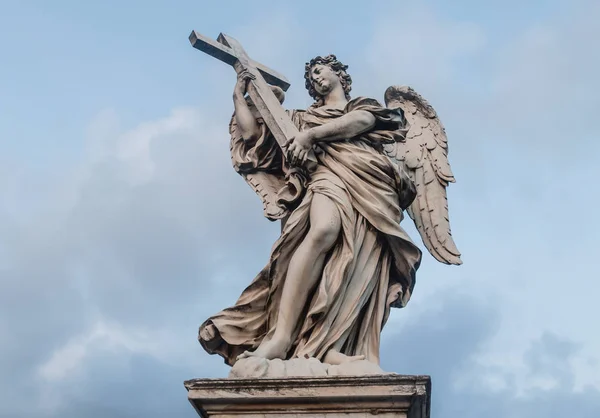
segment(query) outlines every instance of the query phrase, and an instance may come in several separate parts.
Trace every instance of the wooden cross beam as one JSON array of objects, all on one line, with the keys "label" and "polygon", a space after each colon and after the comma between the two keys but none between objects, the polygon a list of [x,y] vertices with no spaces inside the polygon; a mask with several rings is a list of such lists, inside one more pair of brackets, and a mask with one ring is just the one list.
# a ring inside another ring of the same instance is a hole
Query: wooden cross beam
[{"label": "wooden cross beam", "polygon": [[[231,37],[221,33],[216,42],[193,30],[189,37],[192,46],[220,60],[233,66],[238,74],[244,70],[254,75],[254,79],[248,83],[248,94],[279,145],[285,152],[285,144],[299,133],[292,121],[267,83],[279,86],[285,91],[290,85],[286,78],[265,66],[250,59],[238,41]],[[312,149],[307,159],[310,165],[314,165],[317,161]]]}]

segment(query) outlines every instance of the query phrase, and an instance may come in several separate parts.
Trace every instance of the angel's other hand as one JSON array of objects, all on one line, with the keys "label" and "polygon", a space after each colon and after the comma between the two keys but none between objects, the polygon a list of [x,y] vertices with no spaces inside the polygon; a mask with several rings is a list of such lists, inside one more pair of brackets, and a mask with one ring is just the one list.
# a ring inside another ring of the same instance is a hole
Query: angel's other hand
[{"label": "angel's other hand", "polygon": [[312,137],[308,131],[303,131],[298,133],[295,137],[291,138],[286,145],[287,147],[286,153],[290,164],[295,166],[299,166],[303,165],[306,161],[313,144]]},{"label": "angel's other hand", "polygon": [[242,70],[237,76],[237,81],[235,89],[236,93],[243,95],[245,95],[247,91],[247,87],[250,80],[254,80],[255,76],[247,70]]}]

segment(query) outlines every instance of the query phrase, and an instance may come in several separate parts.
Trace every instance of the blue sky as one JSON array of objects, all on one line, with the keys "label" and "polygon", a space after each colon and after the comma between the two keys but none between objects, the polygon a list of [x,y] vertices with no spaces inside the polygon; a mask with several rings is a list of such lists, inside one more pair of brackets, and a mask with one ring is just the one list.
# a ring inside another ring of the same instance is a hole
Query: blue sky
[{"label": "blue sky", "polygon": [[[260,201],[230,167],[227,131],[235,76],[232,69],[190,47],[187,37],[192,28],[215,38],[221,31],[238,38],[252,57],[285,74],[292,83],[285,105],[297,109],[310,104],[302,79],[304,63],[315,55],[334,53],[350,67],[354,94],[382,99],[385,88],[393,84],[410,84],[434,105],[448,131],[451,163],[458,181],[448,189],[452,230],[465,261],[462,267],[446,267],[425,255],[413,298],[406,309],[394,311],[383,333],[382,366],[389,371],[433,376],[433,416],[548,418],[567,416],[600,417],[600,351],[597,259],[600,224],[594,210],[600,203],[596,181],[599,175],[596,113],[600,107],[600,51],[593,44],[600,36],[600,7],[593,1],[426,1],[332,2],[153,1],[103,2],[3,0],[0,4],[0,195],[0,417],[193,417],[182,382],[188,378],[225,376],[228,371],[219,358],[206,355],[196,341],[197,326],[210,315],[231,304],[265,262],[279,228],[263,219]],[[419,242],[409,219],[405,228]]]}]

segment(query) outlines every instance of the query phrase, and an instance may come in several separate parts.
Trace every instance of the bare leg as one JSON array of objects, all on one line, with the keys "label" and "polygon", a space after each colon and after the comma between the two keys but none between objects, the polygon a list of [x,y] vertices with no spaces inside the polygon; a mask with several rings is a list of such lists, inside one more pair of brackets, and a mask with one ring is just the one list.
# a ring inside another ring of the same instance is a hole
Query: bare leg
[{"label": "bare leg", "polygon": [[290,346],[292,333],[297,324],[300,315],[307,301],[309,294],[316,284],[322,272],[324,260],[327,253],[333,246],[339,235],[341,228],[341,221],[338,210],[334,203],[327,197],[316,193],[310,207],[310,229],[307,235],[294,254],[290,262],[282,293],[275,332],[271,339],[262,343],[254,352],[245,352],[237,358],[258,357],[270,359],[279,358],[284,359]]}]

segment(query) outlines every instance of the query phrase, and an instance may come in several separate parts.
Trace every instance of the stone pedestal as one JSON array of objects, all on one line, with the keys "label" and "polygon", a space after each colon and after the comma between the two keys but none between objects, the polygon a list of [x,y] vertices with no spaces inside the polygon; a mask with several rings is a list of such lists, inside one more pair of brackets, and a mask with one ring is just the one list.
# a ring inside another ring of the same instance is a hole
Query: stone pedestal
[{"label": "stone pedestal", "polygon": [[185,382],[189,400],[202,418],[309,418],[367,417],[388,418],[429,418],[431,383],[429,376],[407,376],[388,374],[371,376],[346,376],[226,379],[193,379]]}]

